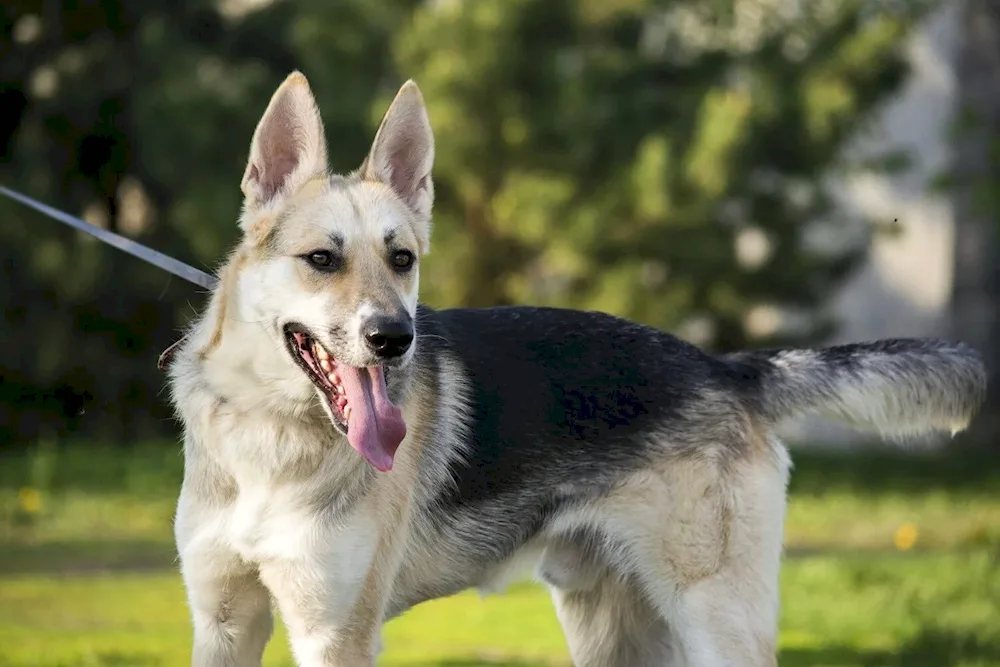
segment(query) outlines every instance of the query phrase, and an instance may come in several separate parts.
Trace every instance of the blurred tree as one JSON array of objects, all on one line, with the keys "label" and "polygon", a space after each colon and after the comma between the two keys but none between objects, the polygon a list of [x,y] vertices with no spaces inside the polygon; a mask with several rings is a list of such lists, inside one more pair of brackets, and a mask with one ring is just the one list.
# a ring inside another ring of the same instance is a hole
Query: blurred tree
[{"label": "blurred tree", "polygon": [[[842,156],[845,141],[862,131],[873,110],[893,93],[906,72],[899,45],[927,5],[915,2],[894,13],[865,13],[864,2],[784,3],[735,1],[693,2],[643,0],[482,0],[426,3],[395,42],[399,70],[419,79],[438,133],[436,245],[450,261],[426,265],[426,295],[441,303],[485,304],[531,302],[608,310],[689,335],[717,349],[815,339],[830,333],[834,324],[825,312],[827,295],[865,255],[867,233],[832,244],[830,234],[858,228],[837,216],[822,179],[837,169],[854,168]],[[775,308],[791,310],[803,326],[787,332],[773,330]]]},{"label": "blurred tree", "polygon": [[[898,46],[929,3],[909,1],[887,12],[864,13],[869,2],[836,0],[812,3],[763,0],[660,1],[654,0],[297,0],[106,0],[89,3],[12,0],[0,8],[0,181],[199,265],[213,267],[236,236],[240,178],[252,129],[278,81],[296,66],[311,78],[325,117],[333,166],[345,171],[360,163],[384,107],[403,78],[416,77],[425,93],[437,135],[437,205],[433,255],[424,268],[425,299],[437,306],[526,302],[603,309],[667,328],[719,349],[821,336],[834,325],[824,310],[825,298],[864,255],[865,234],[838,247],[816,240],[847,227],[831,207],[822,177],[847,165],[841,149],[905,75]],[[7,325],[0,353],[0,439],[35,438],[42,426],[78,425],[90,434],[127,440],[172,428],[153,361],[201,297],[191,287],[14,205],[0,202],[0,259],[7,279],[0,285]],[[805,326],[793,332],[774,331],[768,307],[798,311]]]},{"label": "blurred tree", "polygon": [[[407,2],[248,2],[244,0],[105,0],[99,3],[15,1],[0,8],[0,136],[3,148],[0,177],[7,184],[200,266],[213,267],[236,236],[239,190],[249,137],[273,89],[292,68],[304,67],[320,80],[335,159],[362,153],[368,139],[371,103],[389,62],[388,38]],[[0,442],[36,439],[42,430],[80,427],[90,435],[125,441],[171,429],[170,415],[161,394],[163,379],[154,366],[158,351],[170,343],[191,311],[188,299],[200,300],[193,287],[9,202],[1,202],[0,257],[6,278],[0,289],[7,327],[0,353]]]}]

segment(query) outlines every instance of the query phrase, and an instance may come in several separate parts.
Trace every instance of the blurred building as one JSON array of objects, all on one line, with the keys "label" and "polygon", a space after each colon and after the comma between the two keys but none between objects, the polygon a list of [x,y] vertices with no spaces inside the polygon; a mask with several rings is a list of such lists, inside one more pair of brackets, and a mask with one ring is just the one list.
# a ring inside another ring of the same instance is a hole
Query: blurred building
[{"label": "blurred building", "polygon": [[[853,177],[836,181],[839,204],[856,219],[898,220],[901,235],[877,239],[866,264],[834,299],[832,306],[842,325],[832,343],[887,337],[914,336],[960,337],[988,352],[993,307],[983,286],[983,257],[955,260],[984,247],[993,247],[982,235],[982,221],[970,220],[955,204],[961,201],[933,187],[941,175],[961,161],[960,144],[953,139],[964,86],[962,66],[968,56],[967,41],[969,19],[965,2],[947,2],[926,21],[907,46],[913,74],[899,95],[882,111],[872,134],[867,134],[853,150],[877,152],[902,148],[912,161],[907,169],[896,175]],[[788,430],[790,440],[845,447],[860,440],[853,431],[824,422],[810,421]]]}]

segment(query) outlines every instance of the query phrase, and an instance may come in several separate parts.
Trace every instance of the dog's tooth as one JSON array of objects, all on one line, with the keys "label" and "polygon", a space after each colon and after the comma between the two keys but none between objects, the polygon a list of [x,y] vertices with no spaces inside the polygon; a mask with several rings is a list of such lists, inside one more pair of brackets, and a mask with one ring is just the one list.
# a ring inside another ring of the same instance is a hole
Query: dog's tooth
[{"label": "dog's tooth", "polygon": [[323,370],[328,372],[331,371],[332,367],[328,359],[321,357],[320,366]]},{"label": "dog's tooth", "polygon": [[[322,346],[317,343],[315,346],[316,352],[316,356],[322,361],[328,362],[330,357],[328,352]],[[325,371],[329,368],[324,367]]]},{"label": "dog's tooth", "polygon": [[[335,385],[339,386],[340,379],[338,375],[334,372],[330,371],[327,377],[330,382]],[[326,368],[323,370],[331,370]]]},{"label": "dog's tooth", "polygon": [[336,388],[339,394],[344,395],[346,394],[346,391],[343,385],[339,383],[339,378],[336,385]]},{"label": "dog's tooth", "polygon": [[345,421],[349,422],[350,421],[351,411],[351,406],[348,405],[344,410],[345,420]]}]

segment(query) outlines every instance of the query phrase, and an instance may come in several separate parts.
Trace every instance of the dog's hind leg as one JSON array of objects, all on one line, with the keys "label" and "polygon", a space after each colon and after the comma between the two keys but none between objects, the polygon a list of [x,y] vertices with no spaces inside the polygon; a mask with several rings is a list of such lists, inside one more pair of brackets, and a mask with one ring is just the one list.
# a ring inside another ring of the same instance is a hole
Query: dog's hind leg
[{"label": "dog's hind leg", "polygon": [[[678,639],[687,667],[775,667],[779,602],[778,583],[784,517],[787,462],[783,451],[773,450],[765,456],[748,455],[746,459],[727,461],[725,467],[709,460],[676,461],[655,476],[647,476],[625,491],[620,500],[627,500],[620,509],[630,509],[631,515],[619,514],[619,535],[627,540],[630,562],[649,598]],[[644,506],[657,509],[641,511]]]},{"label": "dog's hind leg", "polygon": [[548,585],[575,667],[680,667],[680,662],[667,625],[641,594],[634,582],[620,576],[605,565],[597,562],[582,549],[575,549],[572,545],[563,544],[549,546],[539,568],[539,576]]},{"label": "dog's hind leg", "polygon": [[637,588],[609,576],[601,579],[593,589],[582,591],[563,591],[553,588],[552,595],[558,618],[562,626],[574,665],[580,667],[679,667],[682,663],[677,660],[668,626],[643,598]]}]

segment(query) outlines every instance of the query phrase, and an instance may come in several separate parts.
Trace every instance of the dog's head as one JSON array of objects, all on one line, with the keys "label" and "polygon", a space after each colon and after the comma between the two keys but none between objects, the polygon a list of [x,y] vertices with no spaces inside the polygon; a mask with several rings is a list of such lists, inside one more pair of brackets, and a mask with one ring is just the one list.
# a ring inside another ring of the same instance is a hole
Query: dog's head
[{"label": "dog's head", "polygon": [[331,422],[374,467],[387,471],[406,430],[400,409],[390,400],[386,376],[405,374],[414,355],[419,263],[429,246],[432,187],[433,137],[421,93],[412,81],[402,87],[386,113],[367,157],[358,171],[348,176],[329,175],[324,130],[307,78],[296,71],[275,92],[254,133],[242,186],[244,202],[241,220],[247,259],[240,268],[236,295],[242,315],[263,323],[280,344],[271,349],[281,349],[298,396],[318,394]]}]

